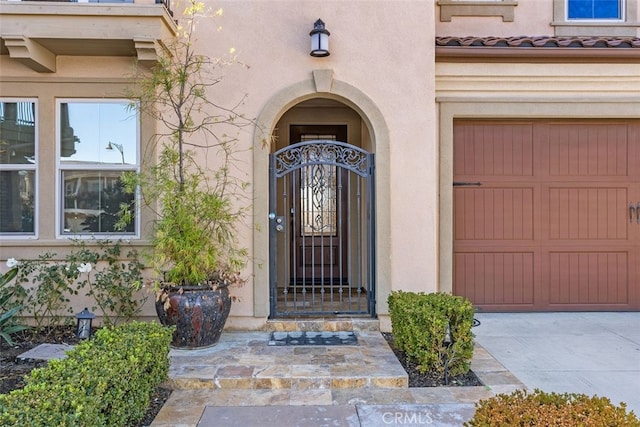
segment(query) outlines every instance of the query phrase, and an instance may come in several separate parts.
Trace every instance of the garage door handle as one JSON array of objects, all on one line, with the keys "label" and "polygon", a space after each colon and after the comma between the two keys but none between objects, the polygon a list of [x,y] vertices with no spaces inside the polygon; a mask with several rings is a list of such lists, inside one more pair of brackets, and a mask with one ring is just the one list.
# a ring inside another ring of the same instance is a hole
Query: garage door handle
[{"label": "garage door handle", "polygon": [[[640,217],[637,218],[637,219],[634,217],[637,217],[637,209],[633,202],[632,201],[629,205],[629,218],[631,225],[634,221],[634,219],[636,219],[638,221],[640,221]],[[638,205],[638,208],[640,208],[640,202]]]}]

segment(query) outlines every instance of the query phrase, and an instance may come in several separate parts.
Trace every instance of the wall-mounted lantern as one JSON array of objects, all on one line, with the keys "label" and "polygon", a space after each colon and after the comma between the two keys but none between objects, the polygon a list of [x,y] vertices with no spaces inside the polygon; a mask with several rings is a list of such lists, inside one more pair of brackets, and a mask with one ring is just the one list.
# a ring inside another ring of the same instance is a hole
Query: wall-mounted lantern
[{"label": "wall-mounted lantern", "polygon": [[449,385],[449,365],[451,353],[451,348],[453,344],[453,339],[451,331],[450,321],[448,320],[447,322],[444,339],[443,340],[443,344],[445,348],[443,358],[444,356],[444,363],[445,385]]},{"label": "wall-mounted lantern", "polygon": [[310,55],[316,57],[324,57],[330,55],[329,48],[329,40],[330,32],[325,29],[325,23],[319,18],[314,24],[314,29],[310,32],[311,42],[311,50]]},{"label": "wall-mounted lantern", "polygon": [[77,319],[77,326],[76,335],[78,339],[87,339],[91,337],[92,329],[92,320],[96,317],[94,313],[89,312],[85,307],[83,311],[75,315]]},{"label": "wall-mounted lantern", "polygon": [[443,343],[445,346],[446,347],[450,347],[453,342],[451,332],[450,322],[448,321],[446,326],[445,335],[443,342]]}]

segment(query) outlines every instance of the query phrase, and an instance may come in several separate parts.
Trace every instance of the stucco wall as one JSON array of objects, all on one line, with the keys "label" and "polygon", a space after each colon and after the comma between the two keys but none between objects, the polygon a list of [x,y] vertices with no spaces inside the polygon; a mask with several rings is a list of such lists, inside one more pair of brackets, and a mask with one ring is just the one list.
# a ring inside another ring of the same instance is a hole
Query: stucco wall
[{"label": "stucco wall", "polygon": [[[553,35],[553,28],[548,25],[553,19],[553,0],[537,0],[533,1],[521,0],[511,9],[514,17],[513,21],[504,21],[501,16],[453,16],[450,22],[441,22],[440,17],[440,6],[436,6],[436,35],[441,36],[501,36],[538,35]],[[498,1],[475,1],[478,7],[490,8],[502,2]]]},{"label": "stucco wall", "polygon": [[567,0],[472,0],[461,2],[454,0],[437,0],[436,5],[436,35],[441,36],[491,36],[502,37],[535,36],[628,36],[637,37],[640,29],[638,0],[626,0],[622,2],[622,16],[620,20],[588,21],[590,20],[567,20]]},{"label": "stucco wall", "polygon": [[[438,153],[436,139],[434,36],[434,1],[395,1],[238,1],[206,2],[212,9],[223,8],[223,16],[213,22],[204,20],[199,23],[196,47],[203,54],[215,57],[227,55],[232,47],[240,64],[224,69],[224,80],[210,95],[227,107],[247,96],[238,110],[250,117],[269,118],[261,125],[270,133],[281,115],[298,102],[318,96],[339,100],[361,114],[365,133],[370,135],[377,156],[378,232],[378,313],[387,313],[386,297],[392,289],[435,291],[437,287],[437,235]],[[45,96],[46,102],[40,102],[40,119],[47,119],[46,129],[41,128],[39,141],[42,164],[39,174],[40,206],[55,210],[54,193],[49,187],[54,175],[54,97],[119,97],[129,80],[133,58],[75,57],[58,56],[55,73],[39,74],[4,55],[0,59],[2,96]],[[264,281],[267,255],[264,244],[267,231],[266,202],[263,185],[268,175],[266,164],[269,148],[260,147],[260,134],[248,131],[242,134],[239,161],[246,166],[244,178],[253,183],[254,210],[239,233],[256,260],[245,272],[251,279],[245,286],[235,291],[240,300],[234,305],[230,327],[259,327],[267,317],[268,282]],[[46,214],[41,212],[40,240],[3,241],[1,258],[32,256],[45,248],[56,248],[53,224],[47,223]],[[330,32],[330,57],[311,58],[309,33],[317,18],[322,18]],[[318,69],[333,77],[328,88],[318,88],[313,76]],[[147,129],[141,139],[153,133]],[[145,314],[153,315],[150,307]]]},{"label": "stucco wall", "polygon": [[[638,117],[640,65],[634,64],[575,64],[435,63],[435,35],[552,35],[552,0],[520,1],[515,8],[515,22],[505,22],[499,17],[454,17],[450,23],[440,22],[436,1],[262,1],[236,0],[206,3],[213,9],[223,8],[223,17],[199,22],[196,49],[212,58],[228,55],[232,47],[238,63],[222,70],[225,79],[211,91],[211,98],[228,107],[245,98],[236,110],[261,121],[262,129],[245,129],[240,135],[239,159],[244,179],[251,182],[253,209],[239,232],[243,243],[250,249],[253,261],[245,272],[250,282],[233,292],[240,298],[231,311],[230,328],[257,328],[263,325],[268,315],[268,155],[271,148],[262,146],[263,136],[274,132],[279,119],[298,102],[317,97],[334,99],[360,115],[363,133],[376,155],[377,175],[377,312],[386,320],[386,296],[394,289],[431,292],[452,289],[451,165],[453,120],[458,117]],[[0,259],[30,257],[65,244],[55,239],[54,224],[46,217],[55,209],[54,174],[55,97],[120,97],[129,82],[134,61],[131,57],[59,56],[55,73],[38,73],[3,54],[0,58],[0,95],[4,97],[38,97],[40,120],[39,138],[41,162],[38,176],[40,220],[39,239],[1,240]],[[323,19],[330,34],[330,57],[311,58],[309,32],[317,18]],[[153,134],[154,123],[143,123],[143,141]],[[145,315],[154,316],[152,308],[147,307]]]},{"label": "stucco wall", "polygon": [[[378,312],[386,313],[386,296],[390,289],[435,290],[437,273],[436,244],[437,150],[435,139],[433,2],[403,2],[401,8],[394,2],[319,2],[219,2],[224,11],[221,31],[209,28],[204,35],[209,47],[212,39],[219,40],[219,46],[235,48],[239,59],[246,62],[249,68],[233,75],[233,84],[224,83],[224,91],[241,91],[250,94],[243,107],[249,116],[264,117],[263,112],[278,104],[277,113],[270,115],[265,127],[270,129],[288,108],[306,97],[335,97],[358,108],[359,97],[366,97],[380,112],[388,130],[387,143],[371,135],[375,143],[389,146],[375,146],[378,175],[378,194],[389,195],[377,202],[387,205],[387,213],[377,217],[385,236],[379,236]],[[330,57],[316,58],[309,56],[309,32],[317,18],[323,19],[330,34]],[[266,274],[256,266],[256,283],[242,288],[242,302],[235,305],[232,314],[240,315],[252,313],[252,293],[264,294]],[[254,222],[259,225],[257,233],[266,233],[268,225],[263,186],[256,191]],[[331,70],[335,84],[331,90],[316,92],[312,72],[320,69]],[[252,181],[258,186],[267,179],[266,160],[269,149],[255,149],[254,156],[264,158],[256,163]],[[331,93],[339,83],[352,87],[354,95]],[[260,259],[266,258],[264,239],[257,239],[264,243],[253,252]],[[308,85],[309,89],[293,90],[297,84]],[[256,309],[258,315],[265,315],[263,306]],[[377,120],[373,117],[364,117],[365,122]]]}]

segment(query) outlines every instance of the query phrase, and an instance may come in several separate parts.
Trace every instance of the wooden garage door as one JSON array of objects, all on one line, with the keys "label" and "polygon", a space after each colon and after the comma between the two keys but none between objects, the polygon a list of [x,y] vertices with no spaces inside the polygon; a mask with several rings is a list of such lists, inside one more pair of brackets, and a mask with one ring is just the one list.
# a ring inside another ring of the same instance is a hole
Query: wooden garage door
[{"label": "wooden garage door", "polygon": [[454,127],[454,294],[467,296],[480,310],[501,311],[639,310],[640,303],[640,121],[511,121],[456,121]]}]

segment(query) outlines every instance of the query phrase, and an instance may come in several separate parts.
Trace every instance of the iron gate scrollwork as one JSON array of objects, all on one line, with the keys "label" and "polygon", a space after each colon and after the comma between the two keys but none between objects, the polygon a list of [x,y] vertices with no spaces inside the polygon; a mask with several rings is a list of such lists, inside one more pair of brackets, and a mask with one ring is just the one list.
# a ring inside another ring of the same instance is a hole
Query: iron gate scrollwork
[{"label": "iron gate scrollwork", "polygon": [[374,155],[347,143],[329,140],[311,140],[290,145],[270,155],[270,235],[270,297],[271,317],[306,315],[375,315],[375,220]]}]

